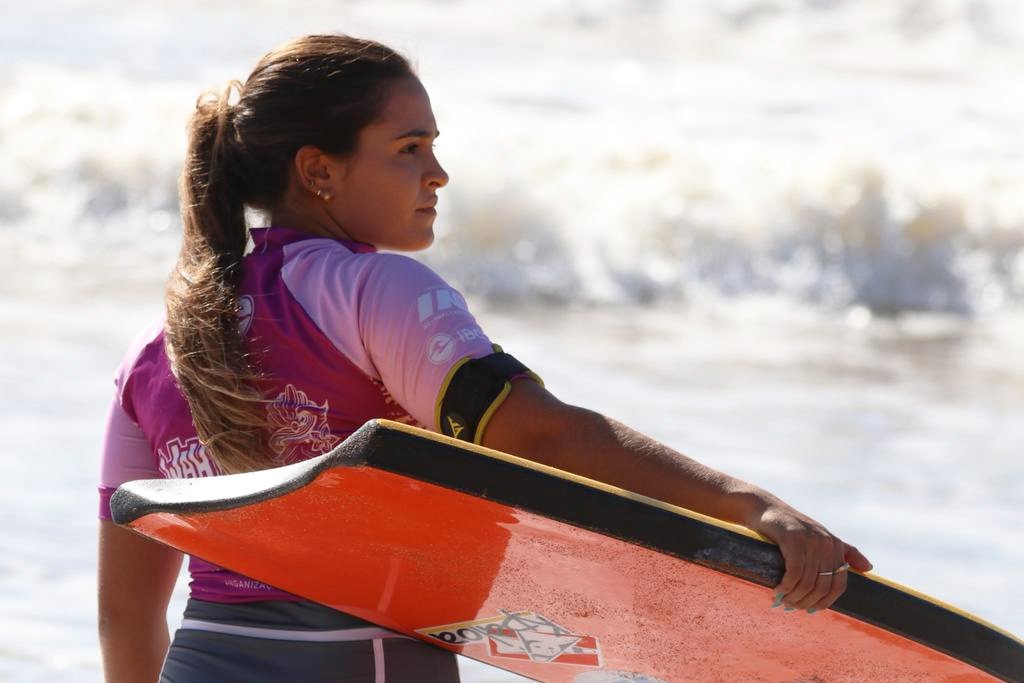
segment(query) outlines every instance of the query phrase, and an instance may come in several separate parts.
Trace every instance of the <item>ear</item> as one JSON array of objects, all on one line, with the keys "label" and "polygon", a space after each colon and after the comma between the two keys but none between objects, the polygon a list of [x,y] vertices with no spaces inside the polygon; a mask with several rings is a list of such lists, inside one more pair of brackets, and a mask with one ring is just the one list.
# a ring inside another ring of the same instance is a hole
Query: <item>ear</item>
[{"label": "ear", "polygon": [[293,160],[295,177],[303,189],[314,191],[325,188],[330,179],[332,162],[329,156],[317,147],[310,145],[305,145],[297,151]]}]

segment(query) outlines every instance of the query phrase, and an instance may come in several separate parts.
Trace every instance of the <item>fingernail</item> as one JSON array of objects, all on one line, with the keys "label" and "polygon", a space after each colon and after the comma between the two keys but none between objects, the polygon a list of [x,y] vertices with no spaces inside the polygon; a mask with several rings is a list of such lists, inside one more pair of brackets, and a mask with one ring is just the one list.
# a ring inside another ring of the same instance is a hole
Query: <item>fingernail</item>
[{"label": "fingernail", "polygon": [[815,614],[818,610],[815,608],[811,608],[807,610],[808,615],[809,614]]},{"label": "fingernail", "polygon": [[796,610],[796,608],[788,607],[784,608],[785,613],[786,612],[792,612]]},{"label": "fingernail", "polygon": [[772,605],[772,609],[778,607],[782,604],[782,600],[786,594],[780,593],[774,595],[774,601]]}]

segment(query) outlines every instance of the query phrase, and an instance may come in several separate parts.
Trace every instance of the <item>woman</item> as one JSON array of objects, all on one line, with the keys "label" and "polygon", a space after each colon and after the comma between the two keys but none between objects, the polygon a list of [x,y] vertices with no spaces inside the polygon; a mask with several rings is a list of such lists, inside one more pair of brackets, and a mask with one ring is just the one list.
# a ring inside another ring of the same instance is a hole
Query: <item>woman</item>
[{"label": "woman", "polygon": [[[135,478],[204,476],[272,467],[325,453],[370,418],[385,417],[423,426],[747,526],[779,543],[787,564],[774,606],[815,611],[829,606],[845,589],[847,567],[867,571],[871,563],[817,523],[757,487],[716,472],[602,415],[560,402],[520,363],[491,344],[456,291],[423,265],[404,256],[376,253],[378,248],[414,252],[432,244],[437,193],[449,180],[432,152],[438,131],[427,94],[405,59],[381,44],[342,36],[307,36],[265,55],[246,82],[201,99],[191,122],[189,147],[181,184],[183,247],[166,292],[167,318],[138,336],[119,370],[105,443],[101,487],[99,574],[100,634],[107,682],[240,680],[453,681],[459,679],[452,656],[192,558],[191,596],[181,628],[170,645],[164,617],[181,559],[178,553],[115,526],[109,519],[109,495],[118,484]],[[246,230],[246,208],[264,210],[272,227]]]}]

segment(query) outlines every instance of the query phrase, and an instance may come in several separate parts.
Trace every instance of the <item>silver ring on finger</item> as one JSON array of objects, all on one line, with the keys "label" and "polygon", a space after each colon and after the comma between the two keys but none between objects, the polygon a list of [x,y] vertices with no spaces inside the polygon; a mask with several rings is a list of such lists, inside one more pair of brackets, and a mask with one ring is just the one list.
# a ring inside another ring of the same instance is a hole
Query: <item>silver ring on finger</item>
[{"label": "silver ring on finger", "polygon": [[817,576],[830,576],[844,572],[848,571],[851,565],[847,562],[833,571],[819,572]]}]

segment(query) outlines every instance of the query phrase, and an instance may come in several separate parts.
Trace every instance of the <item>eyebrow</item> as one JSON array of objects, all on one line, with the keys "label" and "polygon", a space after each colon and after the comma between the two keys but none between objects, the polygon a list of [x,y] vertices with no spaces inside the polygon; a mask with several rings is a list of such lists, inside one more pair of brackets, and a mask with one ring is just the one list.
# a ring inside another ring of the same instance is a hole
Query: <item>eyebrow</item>
[{"label": "eyebrow", "polygon": [[435,138],[440,135],[440,131],[430,131],[423,129],[413,129],[395,137],[395,140],[399,140],[412,137],[419,138]]}]

